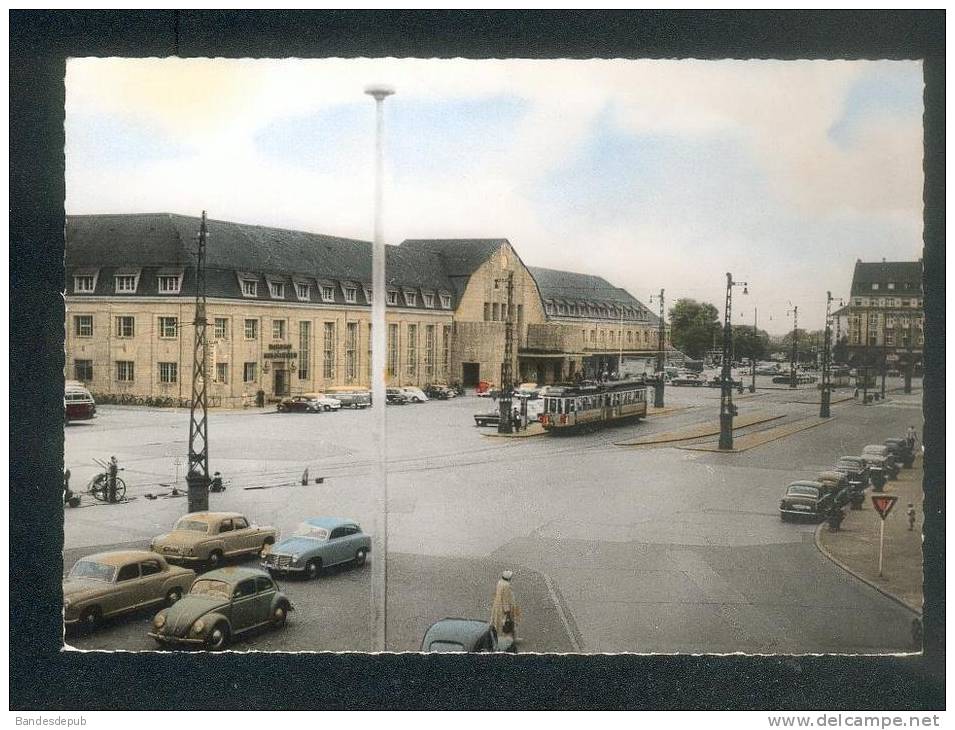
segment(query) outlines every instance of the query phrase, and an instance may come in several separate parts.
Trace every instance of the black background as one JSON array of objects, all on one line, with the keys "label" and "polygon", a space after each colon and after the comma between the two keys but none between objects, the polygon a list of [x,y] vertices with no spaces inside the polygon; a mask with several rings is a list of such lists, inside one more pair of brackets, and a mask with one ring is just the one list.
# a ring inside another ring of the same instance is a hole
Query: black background
[{"label": "black background", "polygon": [[[714,709],[930,710],[944,708],[944,345],[945,258],[944,243],[944,11],[713,11],[10,11],[10,651],[10,709]],[[925,653],[918,657],[517,656],[511,657],[330,654],[256,655],[85,653],[61,651],[63,376],[64,85],[65,59],[70,56],[169,56],[249,57],[400,56],[492,58],[620,57],[924,59],[925,89],[925,428]]]}]

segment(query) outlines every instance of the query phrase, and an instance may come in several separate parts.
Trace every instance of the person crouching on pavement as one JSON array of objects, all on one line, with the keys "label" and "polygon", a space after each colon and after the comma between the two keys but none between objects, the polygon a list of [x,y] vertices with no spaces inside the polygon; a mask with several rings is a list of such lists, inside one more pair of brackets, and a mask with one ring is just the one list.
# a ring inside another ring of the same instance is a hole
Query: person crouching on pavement
[{"label": "person crouching on pavement", "polygon": [[499,637],[510,636],[516,643],[516,622],[520,616],[520,610],[516,603],[511,583],[513,572],[505,569],[497,583],[491,613],[491,623]]}]

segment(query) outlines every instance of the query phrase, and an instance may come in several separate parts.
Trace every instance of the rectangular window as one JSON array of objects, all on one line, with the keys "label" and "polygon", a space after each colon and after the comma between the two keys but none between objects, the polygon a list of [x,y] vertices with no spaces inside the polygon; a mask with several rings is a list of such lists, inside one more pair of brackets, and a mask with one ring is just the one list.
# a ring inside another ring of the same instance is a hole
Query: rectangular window
[{"label": "rectangular window", "polygon": [[256,340],[258,337],[258,319],[245,319],[244,326],[244,334],[246,340]]},{"label": "rectangular window", "polygon": [[242,279],[242,292],[243,296],[252,297],[257,297],[257,281],[249,279]]},{"label": "rectangular window", "polygon": [[286,320],[273,320],[272,325],[272,338],[278,340],[284,340],[286,333]]},{"label": "rectangular window", "polygon": [[434,374],[434,364],[436,352],[435,325],[426,325],[425,330],[425,375],[429,380],[433,378]]},{"label": "rectangular window", "polygon": [[450,350],[451,328],[450,324],[443,327],[443,356],[442,361],[445,374],[449,373],[450,365]]},{"label": "rectangular window", "polygon": [[901,305],[902,307],[906,307],[910,306],[910,300],[908,299],[902,299],[901,301]]},{"label": "rectangular window", "polygon": [[500,305],[497,303],[493,303],[492,306],[492,318],[491,316],[492,321],[500,321]]},{"label": "rectangular window", "polygon": [[311,325],[311,321],[299,321],[299,337],[298,378],[303,381],[308,379],[310,374],[310,369]]},{"label": "rectangular window", "polygon": [[254,383],[257,378],[257,362],[245,362],[243,368],[243,383]]},{"label": "rectangular window", "polygon": [[158,276],[159,294],[175,294],[179,293],[181,284],[181,276],[175,275]]},{"label": "rectangular window", "polygon": [[333,379],[335,375],[334,359],[335,349],[335,339],[336,335],[334,322],[325,322],[324,327],[323,350],[323,377],[326,379]]},{"label": "rectangular window", "polygon": [[388,324],[388,341],[387,345],[388,351],[388,376],[397,376],[399,367],[398,358],[398,324]]},{"label": "rectangular window", "polygon": [[177,363],[173,362],[158,362],[159,374],[159,379],[160,383],[177,383],[178,370]]},{"label": "rectangular window", "polygon": [[372,360],[372,356],[373,328],[370,322],[367,329],[367,343],[366,366],[366,373],[369,384],[371,384],[373,375],[372,370],[373,365]]},{"label": "rectangular window", "polygon": [[74,362],[74,378],[79,381],[88,382],[93,380],[93,364],[92,360],[86,360],[76,359]]},{"label": "rectangular window", "polygon": [[93,293],[95,286],[95,277],[91,275],[74,276],[74,293]]},{"label": "rectangular window", "polygon": [[363,287],[364,295],[368,304],[373,304],[373,295],[372,288],[368,287]]},{"label": "rectangular window", "polygon": [[490,303],[484,301],[483,317],[484,321],[490,321]]},{"label": "rectangular window", "polygon": [[136,289],[136,281],[137,277],[134,275],[119,275],[115,277],[115,289],[116,293],[135,293]]},{"label": "rectangular window", "polygon": [[442,309],[451,309],[451,295],[441,294],[440,297]]},{"label": "rectangular window", "polygon": [[872,283],[871,287],[873,291],[874,290],[878,290],[879,288],[879,284],[877,283]]},{"label": "rectangular window", "polygon": [[353,382],[357,375],[358,324],[354,322],[348,322],[346,325],[346,345],[345,374],[346,382],[350,383]]},{"label": "rectangular window", "polygon": [[407,362],[406,371],[408,375],[412,376],[417,374],[417,325],[409,324],[407,327]]},{"label": "rectangular window", "polygon": [[423,294],[423,300],[425,307],[430,308],[434,307],[434,294]]},{"label": "rectangular window", "polygon": [[93,337],[93,315],[76,315],[74,318],[74,329],[77,337]]},{"label": "rectangular window", "polygon": [[342,291],[344,291],[345,303],[357,303],[357,290],[354,288],[346,288]]},{"label": "rectangular window", "polygon": [[322,285],[321,288],[321,297],[324,302],[334,302],[334,289],[332,286]]},{"label": "rectangular window", "polygon": [[228,383],[228,363],[216,362],[216,373],[215,378],[216,382],[226,384]]},{"label": "rectangular window", "polygon": [[270,294],[271,298],[281,299],[285,299],[285,294],[284,283],[271,281],[269,283]]},{"label": "rectangular window", "polygon": [[406,291],[404,293],[405,299],[407,306],[412,307],[416,306],[416,292]]},{"label": "rectangular window", "polygon": [[214,318],[214,338],[218,340],[228,340],[228,319],[224,318]]},{"label": "rectangular window", "polygon": [[117,316],[115,320],[116,324],[116,336],[120,338],[132,338],[135,334],[135,318],[132,316]]},{"label": "rectangular window", "polygon": [[890,290],[894,290],[895,288],[895,284],[894,282],[890,282],[887,284],[887,288]]},{"label": "rectangular window", "polygon": [[134,382],[134,361],[116,361],[116,380],[120,382]]},{"label": "rectangular window", "polygon": [[178,317],[159,317],[159,336],[162,338],[175,338],[178,334]]},{"label": "rectangular window", "polygon": [[596,343],[596,330],[591,330],[590,333],[590,341],[592,344]]},{"label": "rectangular window", "polygon": [[398,305],[398,291],[388,291],[387,296],[387,304],[392,305]]},{"label": "rectangular window", "polygon": [[310,286],[306,283],[297,282],[295,285],[297,298],[302,301],[310,301]]}]

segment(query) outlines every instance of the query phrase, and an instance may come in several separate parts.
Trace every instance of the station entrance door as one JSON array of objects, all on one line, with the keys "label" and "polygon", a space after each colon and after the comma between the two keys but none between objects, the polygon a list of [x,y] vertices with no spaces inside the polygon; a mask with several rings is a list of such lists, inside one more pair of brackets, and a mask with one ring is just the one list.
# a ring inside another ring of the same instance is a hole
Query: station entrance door
[{"label": "station entrance door", "polygon": [[466,387],[476,387],[480,380],[480,363],[466,363],[462,363],[462,373],[463,385]]}]

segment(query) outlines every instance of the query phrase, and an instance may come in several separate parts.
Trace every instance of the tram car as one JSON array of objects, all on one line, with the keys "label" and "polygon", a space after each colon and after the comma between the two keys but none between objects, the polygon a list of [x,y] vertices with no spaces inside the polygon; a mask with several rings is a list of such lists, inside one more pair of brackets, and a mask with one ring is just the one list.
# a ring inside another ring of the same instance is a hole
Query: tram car
[{"label": "tram car", "polygon": [[571,433],[577,430],[595,428],[608,424],[645,417],[647,412],[647,384],[642,380],[623,380],[604,383],[585,383],[549,386],[544,396],[544,408],[538,420],[546,431]]}]

